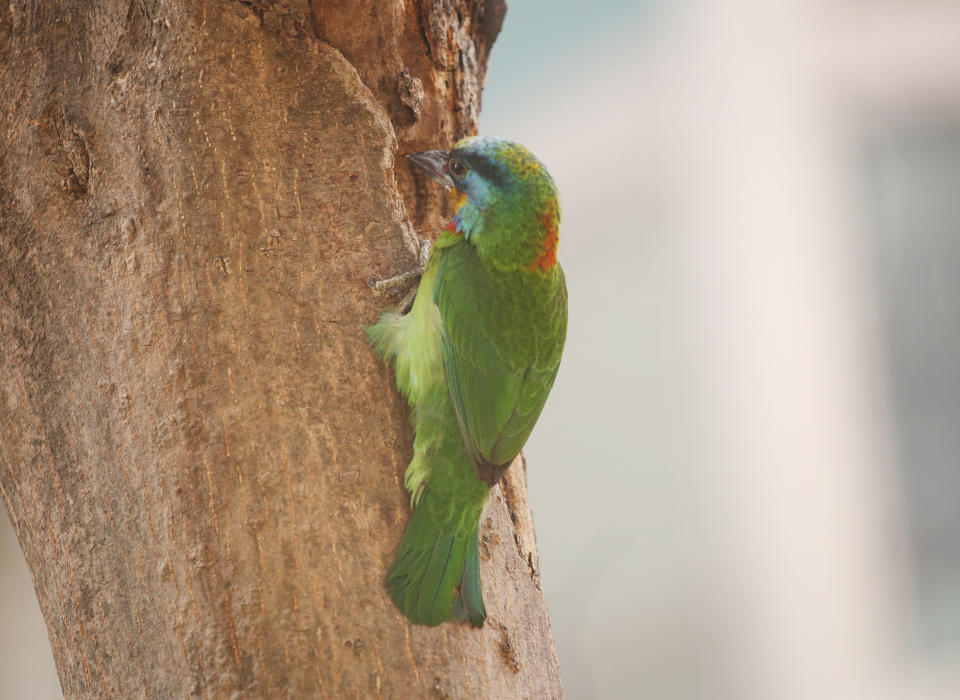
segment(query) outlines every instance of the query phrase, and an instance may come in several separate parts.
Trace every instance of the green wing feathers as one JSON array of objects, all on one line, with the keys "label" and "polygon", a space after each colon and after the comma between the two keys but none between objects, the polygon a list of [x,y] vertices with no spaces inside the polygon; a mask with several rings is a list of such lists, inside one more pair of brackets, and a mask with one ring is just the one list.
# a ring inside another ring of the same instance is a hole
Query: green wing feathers
[{"label": "green wing feathers", "polygon": [[[515,273],[499,275],[497,271],[480,264],[471,246],[461,246],[445,259],[435,286],[434,298],[440,311],[444,332],[442,351],[445,375],[462,434],[475,460],[497,465],[507,464],[517,455],[534,427],[556,377],[566,332],[566,289],[559,265],[555,276],[541,276],[532,281]],[[499,311],[508,307],[514,312],[507,316]]]}]

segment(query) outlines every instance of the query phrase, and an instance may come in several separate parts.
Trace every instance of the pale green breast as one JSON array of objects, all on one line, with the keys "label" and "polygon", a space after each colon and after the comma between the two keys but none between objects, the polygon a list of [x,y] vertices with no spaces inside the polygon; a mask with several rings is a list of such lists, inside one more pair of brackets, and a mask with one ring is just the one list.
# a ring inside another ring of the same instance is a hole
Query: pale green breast
[{"label": "pale green breast", "polygon": [[398,385],[413,405],[419,405],[427,399],[434,385],[443,381],[442,354],[442,330],[439,312],[433,300],[433,289],[437,275],[437,264],[429,264],[422,278],[412,309],[403,319],[402,337],[399,341],[395,364]]}]

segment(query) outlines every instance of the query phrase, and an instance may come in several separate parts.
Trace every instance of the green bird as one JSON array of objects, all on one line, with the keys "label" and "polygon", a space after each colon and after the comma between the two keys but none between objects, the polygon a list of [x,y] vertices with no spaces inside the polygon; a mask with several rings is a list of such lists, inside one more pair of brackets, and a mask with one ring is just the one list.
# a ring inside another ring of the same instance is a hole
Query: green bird
[{"label": "green bird", "polygon": [[397,388],[410,404],[415,435],[413,457],[405,473],[405,485],[412,495],[413,516],[387,578],[387,590],[401,611],[414,623],[434,626],[455,617],[481,627],[486,617],[480,583],[478,525],[489,493],[526,442],[554,384],[566,335],[567,295],[563,272],[556,259],[560,216],[556,186],[543,165],[524,146],[504,140],[472,137],[459,141],[450,152],[428,151],[409,155],[410,162],[452,191],[456,208],[452,219],[431,248],[410,313],[385,312],[367,332],[377,352],[395,368]]}]

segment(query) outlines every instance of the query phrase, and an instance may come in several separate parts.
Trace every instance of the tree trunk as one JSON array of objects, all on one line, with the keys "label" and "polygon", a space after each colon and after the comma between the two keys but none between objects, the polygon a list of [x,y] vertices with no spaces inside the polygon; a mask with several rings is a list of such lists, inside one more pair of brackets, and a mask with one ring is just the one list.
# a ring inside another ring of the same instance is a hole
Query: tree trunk
[{"label": "tree trunk", "polygon": [[127,697],[557,697],[563,694],[542,593],[522,463],[494,490],[482,526],[482,574],[490,618],[480,632],[454,623],[431,629],[408,624],[385,594],[384,578],[411,512],[401,477],[412,448],[407,409],[393,389],[392,376],[367,347],[361,328],[396,298],[372,293],[367,280],[414,267],[414,228],[438,232],[449,205],[436,187],[416,181],[397,153],[442,146],[475,129],[486,58],[505,11],[502,0],[222,1],[163,0],[27,2],[12,0],[0,19],[0,339],[4,367],[0,384],[0,489],[30,566],[65,695]]}]

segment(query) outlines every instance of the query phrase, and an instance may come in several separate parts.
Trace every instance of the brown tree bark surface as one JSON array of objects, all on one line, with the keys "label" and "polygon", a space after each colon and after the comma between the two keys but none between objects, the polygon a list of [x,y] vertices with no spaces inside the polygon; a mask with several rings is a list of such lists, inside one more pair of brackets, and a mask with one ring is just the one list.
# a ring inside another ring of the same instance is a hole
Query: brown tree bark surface
[{"label": "brown tree bark surface", "polygon": [[454,623],[428,629],[408,624],[386,595],[383,580],[411,512],[401,477],[412,448],[406,407],[393,389],[392,376],[370,351],[361,331],[393,297],[374,295],[366,281],[414,267],[415,230],[438,231],[448,205],[442,192],[415,180],[397,154],[443,145],[475,130],[486,57],[504,14],[502,0],[298,1],[80,0],[13,2],[0,9],[0,434],[0,487],[33,577],[64,691],[68,697],[559,697],[562,693],[537,561],[522,464],[515,465],[493,495],[482,525],[482,575],[490,619],[480,632]]}]

